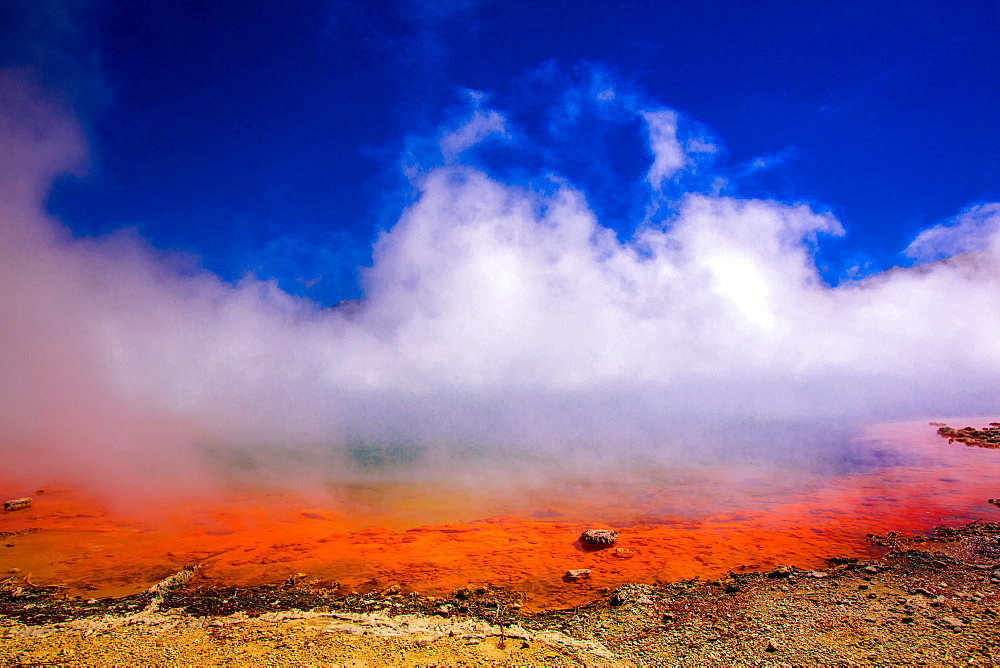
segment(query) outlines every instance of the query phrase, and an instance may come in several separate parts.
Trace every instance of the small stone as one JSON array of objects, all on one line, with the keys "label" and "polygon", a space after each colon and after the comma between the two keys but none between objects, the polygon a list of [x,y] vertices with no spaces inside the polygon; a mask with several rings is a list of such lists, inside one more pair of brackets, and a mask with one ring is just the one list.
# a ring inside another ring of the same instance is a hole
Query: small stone
[{"label": "small stone", "polygon": [[446,617],[450,616],[453,609],[451,605],[445,604],[440,606],[435,610],[435,614]]},{"label": "small stone", "polygon": [[776,644],[774,640],[769,639],[765,647],[765,651],[771,653],[777,652],[779,649],[778,645]]},{"label": "small stone", "polygon": [[874,574],[879,572],[877,567],[873,566],[874,565],[869,565],[863,569],[865,572]]},{"label": "small stone", "polygon": [[808,574],[809,577],[816,579],[820,579],[827,578],[828,574],[822,571],[813,571]]},{"label": "small stone", "polygon": [[652,602],[651,596],[654,590],[649,585],[627,584],[619,587],[610,594],[608,601],[613,606],[619,606],[628,603],[634,603],[638,604]]},{"label": "small stone", "polygon": [[577,580],[589,577],[591,573],[591,569],[572,569],[565,572],[565,577],[572,580]]},{"label": "small stone", "polygon": [[793,572],[791,568],[786,566],[781,566],[772,570],[767,573],[767,577],[772,579],[789,577]]},{"label": "small stone", "polygon": [[859,584],[858,587],[859,590],[865,590],[869,589],[869,585],[867,584]]},{"label": "small stone", "polygon": [[939,620],[942,625],[957,631],[966,625],[962,621],[956,618],[952,617],[944,617]]},{"label": "small stone", "polygon": [[618,532],[613,530],[589,529],[582,533],[579,539],[582,543],[590,545],[614,545],[618,540]]},{"label": "small stone", "polygon": [[6,501],[3,504],[4,511],[11,511],[23,509],[30,507],[34,501],[29,497],[23,497]]}]

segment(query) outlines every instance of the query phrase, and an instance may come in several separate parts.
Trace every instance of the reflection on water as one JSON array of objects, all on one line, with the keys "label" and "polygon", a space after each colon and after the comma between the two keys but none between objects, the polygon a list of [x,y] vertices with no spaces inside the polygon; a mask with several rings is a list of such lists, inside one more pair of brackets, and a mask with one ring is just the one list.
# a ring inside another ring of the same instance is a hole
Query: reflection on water
[{"label": "reflection on water", "polygon": [[[140,514],[117,511],[69,487],[47,488],[30,509],[0,514],[0,573],[16,568],[34,584],[64,583],[73,593],[89,597],[130,593],[190,564],[205,564],[197,577],[201,583],[250,584],[280,580],[297,571],[355,588],[372,579],[435,594],[471,583],[489,582],[526,591],[532,608],[574,605],[593,597],[598,589],[626,582],[721,576],[729,570],[765,569],[781,564],[820,568],[826,555],[869,556],[865,534],[890,530],[925,531],[938,524],[997,518],[999,511],[985,500],[999,495],[1000,452],[949,444],[924,423],[878,426],[847,450],[836,475],[752,465],[608,470],[606,476],[519,481],[485,469],[481,476],[452,481],[334,484],[311,494],[270,491],[229,493],[210,498],[171,500],[145,506]],[[616,548],[592,551],[577,550],[576,541],[583,528],[618,528],[621,538]],[[354,456],[371,465],[405,465],[406,453],[360,450]],[[0,482],[3,499],[32,493],[32,489]],[[564,571],[591,568],[590,581],[564,582]]]}]

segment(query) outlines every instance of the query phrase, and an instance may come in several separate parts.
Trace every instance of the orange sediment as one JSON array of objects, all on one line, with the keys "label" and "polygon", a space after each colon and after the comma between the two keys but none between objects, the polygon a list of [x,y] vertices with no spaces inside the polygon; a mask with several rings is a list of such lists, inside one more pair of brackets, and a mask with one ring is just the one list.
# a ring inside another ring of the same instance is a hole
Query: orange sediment
[{"label": "orange sediment", "polygon": [[[204,564],[192,584],[249,585],[278,581],[298,572],[363,591],[395,585],[429,594],[441,593],[473,583],[491,583],[524,591],[528,609],[573,606],[595,597],[600,589],[630,582],[719,577],[731,570],[761,570],[784,564],[818,569],[828,556],[870,556],[865,534],[893,530],[920,532],[939,524],[996,518],[997,510],[985,501],[1000,494],[1000,456],[988,450],[950,446],[923,424],[879,427],[873,437],[919,464],[887,467],[838,477],[813,476],[790,483],[778,471],[750,477],[745,471],[693,470],[682,473],[649,471],[624,483],[554,481],[548,488],[493,490],[423,488],[416,483],[345,488],[323,496],[267,491],[164,501],[139,513],[126,513],[70,487],[52,487],[39,495],[9,482],[0,484],[4,499],[27,494],[35,498],[30,508],[0,514],[0,575],[13,569],[34,584],[60,584],[87,598],[136,592],[188,565]],[[615,528],[621,533],[618,544],[604,549],[587,549],[576,540],[586,528]],[[562,576],[568,569],[591,569],[591,577],[571,582]]]}]

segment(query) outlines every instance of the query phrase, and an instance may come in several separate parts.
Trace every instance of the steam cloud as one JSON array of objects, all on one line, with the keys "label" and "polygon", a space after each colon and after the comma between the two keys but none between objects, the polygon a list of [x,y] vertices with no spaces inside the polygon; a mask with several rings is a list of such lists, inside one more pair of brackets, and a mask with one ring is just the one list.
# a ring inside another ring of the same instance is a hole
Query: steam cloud
[{"label": "steam cloud", "polygon": [[412,171],[418,198],[374,247],[374,264],[363,273],[364,300],[327,309],[250,277],[231,285],[179,258],[162,256],[128,231],[96,240],[74,240],[42,207],[53,177],[84,164],[87,152],[76,122],[13,71],[0,77],[0,445],[10,468],[27,476],[64,476],[83,483],[140,476],[141,483],[196,484],[209,475],[205,462],[276,476],[294,460],[321,477],[359,466],[359,453],[417,453],[430,469],[475,453],[485,457],[522,453],[542,460],[582,452],[603,463],[686,460],[721,451],[759,458],[805,445],[776,442],[775,425],[851,425],[879,420],[996,412],[1000,357],[1000,204],[982,204],[920,234],[905,253],[927,263],[832,287],[821,280],[812,255],[822,236],[843,234],[840,222],[803,204],[736,198],[699,190],[670,198],[672,214],[661,222],[651,218],[686,173],[705,169],[715,149],[710,138],[685,136],[678,113],[662,109],[634,109],[648,131],[650,219],[624,242],[597,220],[583,193],[555,177],[548,192],[500,181],[462,158],[485,140],[510,141],[518,130],[498,111],[478,107],[466,122],[439,137],[440,165]]}]

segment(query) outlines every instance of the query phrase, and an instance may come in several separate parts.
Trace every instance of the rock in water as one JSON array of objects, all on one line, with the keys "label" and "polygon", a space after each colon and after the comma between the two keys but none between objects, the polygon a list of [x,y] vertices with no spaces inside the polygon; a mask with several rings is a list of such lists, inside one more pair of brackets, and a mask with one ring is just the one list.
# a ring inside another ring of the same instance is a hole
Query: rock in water
[{"label": "rock in water", "polygon": [[618,532],[611,530],[606,530],[590,529],[583,532],[579,539],[582,543],[590,545],[612,545],[616,543],[618,539]]},{"label": "rock in water", "polygon": [[588,569],[575,569],[573,570],[568,570],[565,575],[565,577],[572,580],[576,580],[589,577],[592,572]]},{"label": "rock in water", "polygon": [[28,497],[19,498],[4,502],[3,506],[5,511],[10,511],[27,508],[32,505],[32,499]]}]

